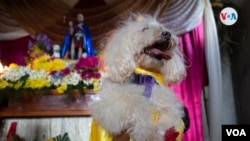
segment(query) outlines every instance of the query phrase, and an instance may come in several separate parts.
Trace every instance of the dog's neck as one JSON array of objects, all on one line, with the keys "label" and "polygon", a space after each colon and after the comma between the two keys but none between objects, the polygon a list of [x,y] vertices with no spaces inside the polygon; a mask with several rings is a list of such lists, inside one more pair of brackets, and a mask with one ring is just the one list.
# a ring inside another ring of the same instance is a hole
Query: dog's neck
[{"label": "dog's neck", "polygon": [[163,85],[164,84],[164,80],[162,75],[159,73],[149,71],[144,69],[140,67],[137,67],[134,72],[135,72],[135,74],[147,75],[151,76],[155,79],[158,84]]},{"label": "dog's neck", "polygon": [[151,96],[152,90],[155,84],[164,84],[162,83],[163,81],[162,76],[160,74],[148,71],[141,68],[137,68],[135,71],[135,72],[131,77],[130,82],[142,85],[145,85],[145,88],[143,92],[143,96],[147,97],[148,98],[152,97]]}]

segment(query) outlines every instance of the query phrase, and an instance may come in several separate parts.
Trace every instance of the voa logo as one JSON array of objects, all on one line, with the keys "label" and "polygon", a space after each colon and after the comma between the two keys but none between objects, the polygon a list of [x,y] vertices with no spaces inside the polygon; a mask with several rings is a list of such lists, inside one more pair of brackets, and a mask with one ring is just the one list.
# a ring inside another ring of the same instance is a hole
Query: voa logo
[{"label": "voa logo", "polygon": [[246,133],[244,129],[226,129],[226,132],[228,136],[246,136]]},{"label": "voa logo", "polygon": [[222,23],[229,26],[230,25],[234,25],[232,24],[236,23],[237,19],[238,19],[238,15],[236,10],[230,7],[227,7],[223,9],[222,10],[220,13],[220,19]]}]

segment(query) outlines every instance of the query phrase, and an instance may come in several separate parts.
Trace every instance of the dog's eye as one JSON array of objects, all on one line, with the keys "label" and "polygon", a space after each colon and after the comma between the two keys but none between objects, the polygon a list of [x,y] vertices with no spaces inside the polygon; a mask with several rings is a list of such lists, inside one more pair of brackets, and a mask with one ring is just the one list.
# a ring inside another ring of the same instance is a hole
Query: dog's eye
[{"label": "dog's eye", "polygon": [[142,30],[143,32],[148,29],[150,28],[148,27],[144,27]]}]

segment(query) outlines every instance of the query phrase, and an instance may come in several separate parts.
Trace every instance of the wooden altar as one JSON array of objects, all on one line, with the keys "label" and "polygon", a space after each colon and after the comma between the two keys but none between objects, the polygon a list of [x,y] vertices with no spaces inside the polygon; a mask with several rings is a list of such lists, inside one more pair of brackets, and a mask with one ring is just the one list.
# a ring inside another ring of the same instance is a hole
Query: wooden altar
[{"label": "wooden altar", "polygon": [[16,100],[6,99],[7,101],[5,105],[0,107],[0,117],[5,118],[31,117],[59,117],[80,116],[90,116],[91,114],[90,107],[89,107],[91,103],[96,98],[96,94],[97,92],[92,91],[88,91],[83,94],[84,95],[77,94],[73,94],[69,95],[65,94],[47,94],[30,96],[23,96],[20,98]]}]

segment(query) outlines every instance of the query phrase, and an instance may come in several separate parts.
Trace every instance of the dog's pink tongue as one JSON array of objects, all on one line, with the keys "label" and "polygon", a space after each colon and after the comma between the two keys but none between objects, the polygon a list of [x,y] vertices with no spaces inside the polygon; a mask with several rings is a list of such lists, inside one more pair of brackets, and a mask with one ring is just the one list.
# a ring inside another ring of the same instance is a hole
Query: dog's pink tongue
[{"label": "dog's pink tongue", "polygon": [[172,59],[171,58],[171,56],[170,56],[164,52],[156,48],[154,48],[150,50],[150,53],[156,56],[159,56],[165,59],[166,60]]}]

